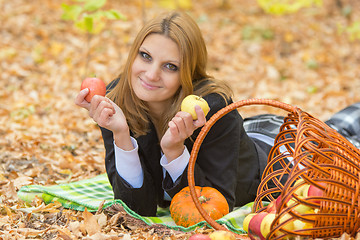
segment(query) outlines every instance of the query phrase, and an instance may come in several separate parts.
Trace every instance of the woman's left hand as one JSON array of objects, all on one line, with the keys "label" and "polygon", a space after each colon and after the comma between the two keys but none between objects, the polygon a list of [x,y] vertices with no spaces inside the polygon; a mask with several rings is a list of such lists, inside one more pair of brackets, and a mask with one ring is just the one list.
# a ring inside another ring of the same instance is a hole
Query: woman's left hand
[{"label": "woman's left hand", "polygon": [[184,149],[184,142],[187,138],[191,136],[196,129],[203,126],[206,122],[205,114],[204,113],[200,106],[196,105],[195,110],[197,114],[198,119],[194,121],[192,118],[191,114],[182,111],[178,112],[168,124],[169,127],[162,138],[160,143],[162,150],[166,157],[169,163],[170,162],[178,157],[183,153]]}]

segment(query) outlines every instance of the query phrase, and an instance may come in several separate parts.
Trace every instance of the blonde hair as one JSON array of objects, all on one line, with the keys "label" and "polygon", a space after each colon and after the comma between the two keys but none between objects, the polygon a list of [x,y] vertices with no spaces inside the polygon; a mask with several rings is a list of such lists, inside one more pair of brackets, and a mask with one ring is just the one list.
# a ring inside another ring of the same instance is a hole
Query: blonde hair
[{"label": "blonde hair", "polygon": [[221,94],[226,100],[231,94],[231,90],[225,83],[214,79],[206,73],[207,61],[207,52],[205,43],[200,30],[197,24],[187,13],[174,11],[173,12],[162,14],[147,23],[140,31],[136,37],[131,47],[127,61],[125,65],[123,73],[119,75],[119,81],[115,87],[111,90],[107,96],[115,102],[123,111],[127,120],[130,129],[136,137],[148,133],[151,114],[145,102],[139,99],[134,92],[131,85],[131,73],[132,65],[145,38],[151,34],[160,34],[170,38],[178,45],[180,53],[180,81],[181,85],[179,89],[173,97],[173,102],[167,113],[165,113],[158,131],[162,136],[165,132],[167,128],[167,124],[180,109],[181,102],[188,94],[195,94],[201,96],[216,92]]}]

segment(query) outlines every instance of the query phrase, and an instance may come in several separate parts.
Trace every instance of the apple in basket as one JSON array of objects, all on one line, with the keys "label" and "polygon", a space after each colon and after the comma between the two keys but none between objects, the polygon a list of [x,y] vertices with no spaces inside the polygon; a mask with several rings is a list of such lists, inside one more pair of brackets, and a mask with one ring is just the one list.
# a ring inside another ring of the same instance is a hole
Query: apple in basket
[{"label": "apple in basket", "polygon": [[279,210],[282,199],[282,195],[280,194],[275,200],[271,201],[269,205],[267,207],[267,212],[276,212],[278,208]]},{"label": "apple in basket", "polygon": [[262,220],[269,214],[266,212],[262,212],[258,213],[252,217],[249,223],[248,230],[248,234],[251,239],[266,239],[262,236],[261,231],[261,226]]},{"label": "apple in basket", "polygon": [[211,240],[236,240],[236,238],[234,234],[228,231],[221,230],[217,230],[217,231],[212,232],[209,236]]},{"label": "apple in basket", "polygon": [[[307,196],[310,197],[323,197],[324,191],[321,189],[313,185],[310,185],[309,190],[308,188]],[[315,203],[320,203],[320,200],[311,200]],[[326,183],[319,183],[321,186],[326,187]]]},{"label": "apple in basket", "polygon": [[297,189],[293,192],[299,196],[304,197],[308,196],[307,195],[308,190],[310,186],[310,185],[305,182],[302,178],[299,179],[295,182],[294,187]]},{"label": "apple in basket", "polygon": [[191,114],[194,121],[195,120],[197,119],[197,115],[195,111],[195,106],[198,105],[200,106],[203,111],[205,116],[206,116],[210,109],[208,103],[202,98],[198,96],[194,95],[188,95],[188,96],[184,98],[181,104],[181,111],[187,112]]},{"label": "apple in basket", "polygon": [[263,238],[266,239],[267,235],[270,233],[271,227],[272,224],[276,216],[276,213],[274,212],[270,212],[272,213],[268,213],[262,220],[260,226],[260,231]]},{"label": "apple in basket", "polygon": [[[276,213],[274,212],[261,212],[259,213],[254,213],[254,215],[250,215],[250,214],[246,217],[250,218],[250,221],[244,218],[243,229],[248,231],[248,236],[249,234],[250,239],[255,240],[265,240],[271,230],[271,226],[273,222],[276,217]],[[293,230],[293,226],[291,222],[291,224],[287,223],[286,226],[289,229]],[[248,221],[249,221],[248,229],[246,225]],[[287,218],[291,215],[287,216],[285,217]],[[284,216],[283,219],[285,219]]]},{"label": "apple in basket", "polygon": [[[248,232],[250,239],[255,240],[265,240],[271,230],[271,226],[277,215],[277,212],[269,212],[271,213],[265,212],[256,213],[252,213],[245,217],[243,224],[243,229]],[[293,231],[302,226],[309,226],[304,223],[298,222],[296,226],[294,225],[294,221],[290,219],[292,215],[288,214],[283,215],[279,220],[279,224],[282,224],[282,230]],[[279,232],[275,235],[283,234],[283,232]]]},{"label": "apple in basket", "polygon": [[251,220],[257,213],[251,213],[249,214],[244,218],[243,223],[243,230],[247,232],[249,231],[249,224]]},{"label": "apple in basket", "polygon": [[[305,181],[302,179],[300,179],[296,181],[294,185],[295,186],[298,184],[304,184],[302,185],[296,189],[295,194],[297,194],[302,197],[323,197],[324,191],[314,185],[312,185],[305,183],[306,184],[302,183]],[[320,182],[317,183],[325,188],[326,187],[326,183]],[[315,203],[320,203],[320,200],[311,200]]]},{"label": "apple in basket", "polygon": [[[293,186],[295,189],[294,193],[293,191],[293,196],[295,195],[296,197],[288,197],[285,201],[287,205],[287,207],[290,207],[295,211],[301,214],[302,214],[311,210],[312,210],[312,207],[304,204],[300,201],[297,199],[303,199],[308,196],[308,191],[311,186],[309,184],[305,183],[303,179],[298,179]],[[278,195],[280,196],[276,199],[274,204],[270,203],[267,207],[267,211],[269,211],[275,208],[275,210],[280,208],[280,205],[282,201],[282,195]]]},{"label": "apple in basket", "polygon": [[[307,221],[299,219],[295,219],[293,222],[293,226],[294,230],[301,230],[301,233],[308,234],[310,235],[311,234],[311,230],[305,231],[306,229],[310,229],[314,227],[315,216],[309,217],[308,215],[308,218],[312,218],[313,221]],[[315,214],[316,211],[313,209],[312,209],[307,212],[304,213],[306,214]]]},{"label": "apple in basket", "polygon": [[89,77],[84,79],[81,85],[81,90],[88,88],[89,90],[89,92],[85,98],[85,99],[87,102],[91,102],[91,100],[94,95],[98,95],[105,96],[106,92],[106,86],[104,82],[100,79],[95,77],[91,78]]},{"label": "apple in basket", "polygon": [[266,210],[266,211],[270,213],[272,212],[276,212],[276,199],[272,201],[267,205]]},{"label": "apple in basket", "polygon": [[187,239],[189,240],[210,240],[212,239],[208,236],[210,235],[203,234],[197,233],[199,234],[195,234],[191,236],[189,236],[191,237]]},{"label": "apple in basket", "polygon": [[[307,205],[306,205],[302,203],[298,200],[294,197],[291,197],[287,202],[287,206],[293,208],[291,209],[301,214],[305,213],[313,209],[311,206]],[[305,197],[297,195],[297,197],[298,199],[302,199]],[[310,186],[307,187],[307,188],[308,189]]]}]

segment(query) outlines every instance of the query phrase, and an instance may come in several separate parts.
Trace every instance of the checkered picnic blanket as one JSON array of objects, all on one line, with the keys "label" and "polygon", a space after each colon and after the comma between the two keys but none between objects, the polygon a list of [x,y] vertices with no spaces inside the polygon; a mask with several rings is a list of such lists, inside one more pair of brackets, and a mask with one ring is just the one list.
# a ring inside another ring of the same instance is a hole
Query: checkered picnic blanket
[{"label": "checkered picnic blanket", "polygon": [[[144,217],[139,215],[127,207],[125,203],[118,199],[114,200],[113,192],[106,174],[102,174],[93,178],[92,178],[70,183],[50,186],[33,185],[23,186],[18,192],[18,197],[26,202],[30,202],[37,196],[43,199],[46,204],[56,201],[60,202],[65,208],[84,211],[86,207],[88,211],[97,211],[101,203],[105,200],[103,208],[106,208],[114,204],[121,204],[127,213],[132,216],[143,221],[149,225],[156,224],[161,224],[173,229],[186,232],[191,231],[198,227],[201,227],[208,224],[204,221],[196,224],[187,228],[182,227],[175,224],[170,215],[169,209],[158,208],[157,217]],[[244,217],[251,212],[252,202],[231,212],[217,221],[220,224],[224,224],[232,231],[239,234],[247,233],[242,228]]]}]

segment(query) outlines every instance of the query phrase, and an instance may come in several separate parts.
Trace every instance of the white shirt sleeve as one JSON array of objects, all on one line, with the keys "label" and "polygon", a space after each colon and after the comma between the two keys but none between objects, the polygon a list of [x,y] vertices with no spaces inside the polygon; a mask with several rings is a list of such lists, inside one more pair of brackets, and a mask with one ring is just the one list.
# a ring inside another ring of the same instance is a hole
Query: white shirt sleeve
[{"label": "white shirt sleeve", "polygon": [[142,186],[143,182],[143,171],[141,166],[140,159],[138,153],[138,145],[136,139],[132,138],[131,136],[131,141],[134,147],[134,149],[129,151],[125,151],[122,149],[116,146],[115,142],[114,140],[115,162],[116,169],[119,175],[125,180],[134,188],[139,188]]},{"label": "white shirt sleeve", "polygon": [[178,178],[178,177],[182,175],[185,169],[189,162],[190,156],[190,154],[187,148],[185,146],[183,152],[180,156],[169,163],[168,162],[164,154],[163,157],[162,155],[160,162],[161,166],[168,172],[174,183]]}]

